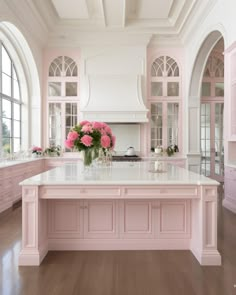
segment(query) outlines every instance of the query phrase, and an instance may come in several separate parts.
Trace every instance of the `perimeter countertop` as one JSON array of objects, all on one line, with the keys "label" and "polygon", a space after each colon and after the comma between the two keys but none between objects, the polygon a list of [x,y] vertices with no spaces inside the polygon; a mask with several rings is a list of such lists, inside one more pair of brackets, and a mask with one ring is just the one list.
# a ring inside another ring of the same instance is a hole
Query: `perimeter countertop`
[{"label": "perimeter countertop", "polygon": [[167,163],[163,163],[161,169],[157,171],[155,169],[154,162],[141,162],[114,162],[108,167],[92,167],[84,171],[83,163],[66,163],[62,166],[56,168],[27,179],[20,183],[22,185],[169,185],[218,185],[218,182],[203,176]]}]

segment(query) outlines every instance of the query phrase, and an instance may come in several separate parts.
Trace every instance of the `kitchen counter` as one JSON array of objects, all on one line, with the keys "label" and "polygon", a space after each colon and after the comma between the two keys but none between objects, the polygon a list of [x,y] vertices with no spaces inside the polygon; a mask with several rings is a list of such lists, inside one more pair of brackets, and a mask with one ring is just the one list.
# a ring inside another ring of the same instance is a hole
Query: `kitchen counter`
[{"label": "kitchen counter", "polygon": [[217,249],[217,182],[179,167],[167,163],[162,165],[161,170],[155,172],[155,161],[150,162],[114,162],[110,167],[95,167],[84,171],[82,163],[69,163],[25,180],[21,182],[22,192],[23,221],[22,226],[22,248],[19,259],[19,265],[39,265],[49,250],[150,250],[167,249],[184,250],[189,249],[201,265],[221,265],[221,257]]},{"label": "kitchen counter", "polygon": [[158,171],[155,171],[155,162],[150,162],[146,161],[144,162],[113,162],[111,167],[97,167],[89,168],[90,170],[84,172],[84,168],[82,163],[66,163],[65,165],[30,178],[23,181],[20,185],[28,185],[26,186],[35,185],[114,185],[118,184],[141,185],[171,185],[176,184],[180,185],[184,184],[189,185],[204,185],[215,186],[219,183],[202,175],[197,174],[185,169],[182,169],[176,166],[166,163],[162,164],[162,170]]}]

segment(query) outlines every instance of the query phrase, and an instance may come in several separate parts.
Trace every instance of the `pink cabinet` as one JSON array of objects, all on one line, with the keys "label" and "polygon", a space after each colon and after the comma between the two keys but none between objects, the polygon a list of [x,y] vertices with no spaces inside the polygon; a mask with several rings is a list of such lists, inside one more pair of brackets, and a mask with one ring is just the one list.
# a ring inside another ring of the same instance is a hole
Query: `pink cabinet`
[{"label": "pink cabinet", "polygon": [[157,229],[158,233],[157,234],[159,238],[185,238],[190,237],[190,201],[186,200],[178,201],[171,200],[169,201],[160,201],[158,205],[159,210],[158,217],[158,225]]},{"label": "pink cabinet", "polygon": [[14,165],[0,168],[0,212],[1,212],[9,208],[17,201],[21,199],[21,195],[22,187],[18,184],[25,179],[37,174],[41,173],[43,170],[43,160],[39,160],[25,163],[27,162],[18,163]]},{"label": "pink cabinet", "polygon": [[117,238],[118,236],[118,205],[118,201],[114,200],[86,200],[83,207],[84,211],[84,238]]},{"label": "pink cabinet", "polygon": [[[81,239],[85,241],[93,239],[98,240],[107,248],[105,241],[110,241],[115,239],[123,241],[142,240],[179,239],[186,238],[190,238],[190,200],[100,200],[55,200],[48,200],[48,237],[55,244],[59,243],[66,239],[73,241],[73,239]],[[78,244],[83,245],[82,240]],[[74,245],[74,249],[79,246]]]},{"label": "pink cabinet", "polygon": [[68,239],[72,238],[74,239],[83,237],[83,201],[77,200],[57,200],[51,201],[51,199],[48,203],[48,237],[52,239],[60,239],[64,238]]},{"label": "pink cabinet", "polygon": [[224,195],[225,197],[223,201],[223,206],[236,213],[236,168],[230,167],[225,166],[225,177],[224,188],[225,192]]},{"label": "pink cabinet", "polygon": [[120,229],[120,238],[154,238],[154,219],[152,207],[155,201],[131,200],[126,200],[124,201],[120,201]]}]

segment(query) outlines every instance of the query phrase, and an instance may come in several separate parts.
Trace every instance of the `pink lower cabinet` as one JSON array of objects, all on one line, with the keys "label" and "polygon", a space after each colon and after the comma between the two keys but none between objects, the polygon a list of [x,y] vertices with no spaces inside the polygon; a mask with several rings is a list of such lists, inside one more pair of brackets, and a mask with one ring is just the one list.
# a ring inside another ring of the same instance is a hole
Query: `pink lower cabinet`
[{"label": "pink lower cabinet", "polygon": [[155,223],[153,211],[153,207],[154,201],[130,200],[120,201],[119,206],[120,215],[119,213],[120,221],[120,237],[124,239],[149,239],[154,237],[154,223]]},{"label": "pink lower cabinet", "polygon": [[159,238],[168,238],[177,239],[190,238],[190,200],[179,200],[177,201],[171,200],[169,201],[160,201],[157,206],[158,212],[158,225],[157,229]]},{"label": "pink lower cabinet", "polygon": [[55,244],[56,239],[64,239],[64,241],[67,239],[74,239],[83,237],[83,200],[48,200],[48,235],[49,239],[53,240]]},{"label": "pink lower cabinet", "polygon": [[236,213],[236,168],[228,167],[226,165],[225,170],[225,179],[224,185],[225,193],[225,197],[223,200],[223,206],[235,213]]},{"label": "pink lower cabinet", "polygon": [[217,185],[195,186],[191,185],[169,186],[160,185],[156,186],[113,186],[80,186],[72,185],[68,186],[48,185],[43,186],[33,185],[24,185],[22,209],[23,214],[22,227],[22,248],[19,259],[19,265],[39,265],[49,250],[136,250],[140,249],[147,250],[172,249],[191,250],[201,265],[221,265],[221,257],[217,249]]},{"label": "pink lower cabinet", "polygon": [[107,239],[107,238],[111,239],[118,238],[119,221],[118,210],[118,200],[87,200],[83,202],[84,218],[84,238],[87,239]]}]

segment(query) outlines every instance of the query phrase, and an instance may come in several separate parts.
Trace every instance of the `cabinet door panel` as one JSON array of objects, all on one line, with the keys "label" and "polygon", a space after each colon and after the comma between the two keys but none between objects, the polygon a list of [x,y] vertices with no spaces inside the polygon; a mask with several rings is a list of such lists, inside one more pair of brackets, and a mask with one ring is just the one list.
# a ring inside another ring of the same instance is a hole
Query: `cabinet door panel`
[{"label": "cabinet door panel", "polygon": [[125,201],[120,201],[120,230],[122,238],[152,238],[154,233],[153,226],[152,201],[142,201],[129,200]]},{"label": "cabinet door panel", "polygon": [[89,201],[84,201],[84,238],[114,238],[118,237],[118,224],[117,220],[118,216],[117,211],[117,201],[113,200],[100,200],[98,201],[93,200]]},{"label": "cabinet door panel", "polygon": [[83,210],[81,209],[83,201],[75,200],[49,200],[48,203],[48,234],[49,238],[79,238],[82,236],[83,228]]},{"label": "cabinet door panel", "polygon": [[179,238],[185,238],[190,237],[190,200],[179,200],[177,201],[160,201],[160,206],[158,220],[158,238],[172,238],[174,237]]}]

